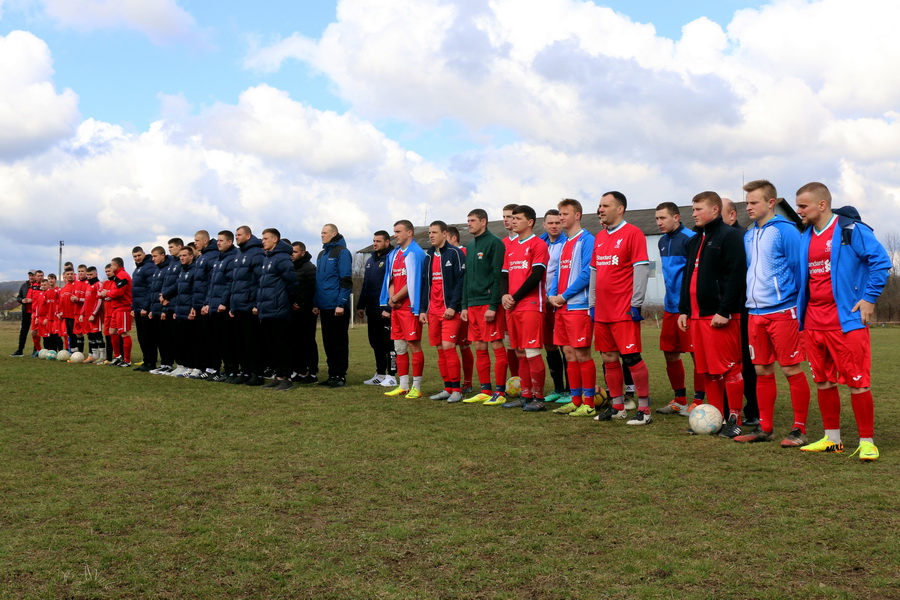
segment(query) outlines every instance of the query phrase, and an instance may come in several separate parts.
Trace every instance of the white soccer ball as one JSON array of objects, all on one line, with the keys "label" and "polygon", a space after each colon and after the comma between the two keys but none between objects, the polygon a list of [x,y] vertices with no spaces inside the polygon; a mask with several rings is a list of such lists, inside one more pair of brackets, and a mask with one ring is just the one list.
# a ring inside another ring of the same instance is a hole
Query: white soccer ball
[{"label": "white soccer ball", "polygon": [[53,350],[49,350],[47,353],[46,358],[48,360],[56,360],[57,356],[57,352]]},{"label": "white soccer ball", "polygon": [[38,358],[41,359],[46,359],[49,351],[46,349],[41,349],[38,354]]},{"label": "white soccer ball", "polygon": [[721,412],[714,406],[707,404],[701,404],[693,409],[689,415],[689,423],[691,428],[695,433],[712,435],[717,433],[721,430],[723,423],[723,417]]},{"label": "white soccer ball", "polygon": [[68,361],[71,357],[71,355],[69,351],[65,350],[62,350],[58,352],[57,356],[57,360],[60,361],[64,361],[62,362]]},{"label": "white soccer ball", "polygon": [[521,383],[521,378],[518,376],[513,376],[507,380],[505,388],[506,392],[506,396],[512,398],[520,397],[522,388]]},{"label": "white soccer ball", "polygon": [[77,351],[71,354],[70,361],[73,363],[82,363],[85,359],[85,357],[83,353]]}]

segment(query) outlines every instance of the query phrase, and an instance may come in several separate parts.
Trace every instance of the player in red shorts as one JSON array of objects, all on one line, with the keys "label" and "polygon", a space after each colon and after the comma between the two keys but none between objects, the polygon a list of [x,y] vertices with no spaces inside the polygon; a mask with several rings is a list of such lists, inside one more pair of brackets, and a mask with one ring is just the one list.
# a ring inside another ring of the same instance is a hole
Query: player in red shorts
[{"label": "player in red shorts", "polygon": [[[740,313],[746,286],[746,258],[741,232],[722,222],[722,199],[716,192],[708,191],[696,195],[692,201],[696,235],[690,240],[680,299],[678,325],[684,331],[690,329],[696,368],[706,378],[706,390],[709,403],[724,412],[725,389],[731,398],[743,398],[742,359],[740,329]],[[727,422],[719,435],[730,439],[740,435],[740,403],[730,410]]]},{"label": "player in red shorts", "polygon": [[[408,219],[395,222],[393,230],[398,244],[387,257],[386,271],[381,294],[381,304],[384,309],[383,316],[391,318],[391,338],[394,342],[397,359],[398,387],[384,394],[391,397],[402,396],[411,399],[421,398],[421,383],[424,366],[424,354],[421,343],[422,335],[422,325],[418,318],[420,313],[423,275],[426,263],[426,254],[413,238],[414,226]],[[410,351],[412,355],[412,384],[410,387]]]},{"label": "player in red shorts", "polygon": [[109,330],[112,343],[112,352],[114,356],[111,366],[131,367],[131,355],[132,341],[130,335],[132,323],[132,300],[131,277],[124,268],[124,262],[122,258],[116,257],[111,260],[113,276],[113,285],[108,289],[101,290],[100,295],[110,301],[106,307],[112,314],[111,325]]},{"label": "player in red shorts", "polygon": [[[474,355],[471,348],[471,342],[468,337],[468,323],[461,319],[458,342],[462,371],[462,395],[472,394],[472,385],[474,362]],[[460,231],[454,226],[448,226],[448,243],[459,248],[465,258],[466,249],[460,245]]]},{"label": "player in red shorts", "polygon": [[556,307],[552,338],[555,344],[561,346],[566,357],[571,402],[555,409],[553,413],[591,417],[596,415],[595,399],[597,374],[595,362],[591,353],[591,344],[593,325],[589,309],[591,266],[595,237],[581,226],[583,210],[581,203],[574,199],[564,199],[558,206],[565,239],[559,258],[558,267],[548,281],[549,303]]},{"label": "player in red shorts", "polygon": [[[553,384],[553,391],[545,397],[545,402],[549,403],[554,402],[562,404],[567,404],[571,402],[571,398],[566,375],[566,360],[562,349],[553,342],[553,332],[556,308],[548,301],[545,306],[544,317],[544,348],[546,355],[547,369]],[[547,268],[546,280],[548,290],[551,281],[555,277],[559,267],[559,258],[566,237],[562,232],[562,227],[558,209],[553,208],[546,211],[543,218],[544,233],[539,236],[547,245],[550,258]]]},{"label": "player in red shorts", "polygon": [[[98,280],[96,267],[91,266],[86,269],[87,278],[86,282],[87,286],[84,293],[84,301],[79,318],[82,329],[87,336],[88,342],[88,354],[85,359],[84,363],[94,363],[105,359],[105,350],[103,346],[103,338],[102,329],[103,317],[102,313],[103,303],[98,296],[103,284]],[[101,358],[101,349],[104,353]]]},{"label": "player in red shorts", "polygon": [[789,384],[794,416],[794,423],[790,433],[781,443],[782,447],[799,447],[806,444],[806,425],[810,396],[809,383],[801,365],[804,358],[796,311],[800,270],[799,254],[800,234],[793,223],[775,214],[774,207],[778,200],[774,185],[765,180],[756,180],[745,184],[747,213],[754,222],[743,238],[747,257],[747,297],[749,352],[756,374],[756,395],[761,423],[751,432],[734,438],[736,442],[763,442],[772,440],[775,402],[777,393],[774,364],[777,359]]},{"label": "player in red shorts", "polygon": [[[502,210],[502,216],[504,228],[507,233],[506,237],[502,238],[506,251],[508,251],[512,243],[518,239],[517,235],[513,230],[512,224],[513,218],[513,211],[517,205],[515,204],[506,204]],[[508,322],[504,339],[506,346],[508,369],[511,377],[520,375],[519,370],[519,361],[518,356],[515,350],[511,345],[508,333]]]},{"label": "player in red shorts", "polygon": [[76,318],[78,314],[79,305],[78,302],[76,281],[74,269],[66,269],[64,272],[64,284],[60,291],[59,304],[59,310],[61,322],[60,333],[66,342],[65,347],[71,351],[77,350],[76,325]]},{"label": "player in red shorts", "polygon": [[58,285],[57,275],[51,273],[48,276],[48,286],[44,293],[44,308],[45,312],[44,329],[41,335],[45,338],[44,347],[58,352],[63,349],[62,337],[60,333],[61,318],[60,317],[59,303],[60,289]]},{"label": "player in red shorts", "polygon": [[842,452],[839,383],[848,385],[860,441],[856,453],[862,461],[874,461],[880,457],[874,442],[874,400],[870,388],[871,352],[868,324],[874,312],[874,304],[884,288],[892,263],[886,251],[874,236],[872,229],[860,221],[857,211],[851,207],[832,210],[831,194],[825,185],[813,181],[800,188],[796,195],[797,212],[810,227],[803,234],[800,246],[800,279],[798,303],[799,322],[815,383],[825,434],[822,439],[800,449],[807,452]]},{"label": "player in red shorts", "polygon": [[439,370],[444,383],[444,390],[431,396],[432,400],[446,400],[449,404],[462,401],[461,370],[460,359],[456,349],[457,343],[460,338],[462,291],[464,278],[465,256],[461,250],[448,242],[447,224],[442,221],[433,221],[429,227],[429,239],[432,245],[428,251],[423,271],[425,275],[421,297],[422,305],[419,315],[420,322],[428,325],[429,343],[437,348]]},{"label": "player in red shorts", "polygon": [[545,283],[549,254],[547,244],[532,232],[536,218],[534,209],[526,205],[518,205],[512,212],[512,231],[517,234],[517,239],[508,245],[502,269],[501,302],[507,313],[507,324],[510,341],[518,357],[521,382],[521,396],[501,404],[505,408],[519,408],[531,412],[545,410],[544,389],[546,373],[542,352],[544,343],[543,326],[546,297]]},{"label": "player in red shorts", "polygon": [[646,247],[646,238],[640,229],[624,220],[627,198],[616,190],[602,195],[598,209],[599,220],[606,227],[596,235],[592,261],[592,290],[589,296],[594,302],[595,349],[602,352],[607,386],[610,392],[611,404],[597,420],[627,419],[627,412],[625,408],[623,363],[632,372],[638,397],[638,411],[636,417],[626,422],[630,425],[645,425],[651,423],[649,384],[649,372],[641,354],[641,308],[644,301],[649,275],[649,259]]}]

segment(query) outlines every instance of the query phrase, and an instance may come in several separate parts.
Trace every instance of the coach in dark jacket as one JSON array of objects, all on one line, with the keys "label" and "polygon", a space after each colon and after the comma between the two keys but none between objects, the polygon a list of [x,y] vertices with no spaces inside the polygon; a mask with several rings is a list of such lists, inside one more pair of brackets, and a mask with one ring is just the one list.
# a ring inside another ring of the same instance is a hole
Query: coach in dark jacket
[{"label": "coach in dark jacket", "polygon": [[395,385],[396,365],[396,355],[393,342],[390,338],[391,328],[390,318],[383,315],[384,310],[380,305],[380,297],[386,270],[386,257],[394,249],[390,242],[390,235],[387,231],[379,230],[373,235],[373,250],[365,264],[363,281],[357,306],[359,318],[366,317],[367,325],[368,341],[375,355],[376,369],[374,376],[363,383],[374,385],[382,385],[386,387]]},{"label": "coach in dark jacket", "polygon": [[262,338],[271,350],[275,367],[275,378],[264,386],[286,391],[292,387],[290,377],[292,361],[290,339],[290,317],[292,309],[298,298],[298,285],[291,258],[291,246],[281,240],[280,232],[275,228],[264,229],[262,239],[265,256],[262,266],[257,299],[257,307],[262,329]]},{"label": "coach in dark jacket", "polygon": [[229,383],[255,386],[264,384],[262,378],[264,367],[261,357],[261,336],[260,323],[256,310],[259,280],[264,259],[264,253],[261,240],[254,235],[248,226],[240,226],[234,234],[240,253],[235,257],[231,297],[231,313],[235,320],[236,332],[234,343],[239,365],[239,375],[225,380]]},{"label": "coach in dark jacket", "polygon": [[697,235],[689,241],[687,261],[683,278],[679,312],[687,315],[691,315],[691,294],[690,285],[697,255],[702,241],[703,245],[697,280],[697,302],[701,317],[711,316],[716,314],[729,318],[732,314],[741,312],[744,302],[746,286],[746,256],[743,243],[743,236],[739,231],[723,222],[719,215],[709,223],[693,228]]},{"label": "coach in dark jacket", "polygon": [[324,246],[316,261],[317,269],[316,286],[313,311],[321,316],[323,344],[327,360],[329,378],[319,384],[331,387],[342,387],[346,385],[346,375],[349,363],[349,328],[350,310],[349,301],[352,288],[352,258],[345,241],[335,225],[327,224],[322,227],[321,238]]},{"label": "coach in dark jacket", "polygon": [[[28,280],[21,285],[15,299],[21,306],[21,322],[20,331],[17,349],[11,356],[16,357],[20,357],[24,355],[24,348],[28,332],[31,328],[32,320],[31,299],[27,297],[29,290],[35,287],[35,271],[31,269],[28,273]],[[41,282],[38,282],[38,289]]]},{"label": "coach in dark jacket", "polygon": [[293,308],[291,321],[292,331],[292,341],[295,349],[294,356],[293,370],[295,374],[293,381],[308,384],[317,382],[318,364],[318,348],[316,340],[316,331],[317,319],[313,311],[313,305],[316,287],[316,280],[317,270],[304,243],[299,241],[292,244],[292,254],[293,264],[299,287],[298,299]]}]

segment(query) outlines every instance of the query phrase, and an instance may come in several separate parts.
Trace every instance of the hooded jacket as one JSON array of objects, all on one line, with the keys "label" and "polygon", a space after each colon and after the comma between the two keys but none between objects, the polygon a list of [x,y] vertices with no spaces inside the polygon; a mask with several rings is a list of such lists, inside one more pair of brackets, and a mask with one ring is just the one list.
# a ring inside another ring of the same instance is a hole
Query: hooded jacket
[{"label": "hooded jacket", "polygon": [[232,274],[231,307],[232,312],[251,312],[256,305],[259,281],[264,257],[261,240],[252,234],[249,239],[239,245],[239,252],[234,259],[234,269]]},{"label": "hooded jacket", "polygon": [[662,270],[665,286],[664,311],[670,313],[678,313],[681,294],[683,276],[687,260],[687,252],[690,239],[697,234],[680,224],[676,230],[670,233],[663,234],[658,241],[658,247],[660,254]]},{"label": "hooded jacket", "polygon": [[316,263],[317,268],[316,283],[313,306],[319,309],[332,309],[340,307],[349,310],[349,300],[352,289],[352,259],[350,251],[346,247],[345,237],[339,234],[328,243],[323,245],[323,249],[318,255]]},{"label": "hooded jacket", "polygon": [[704,245],[699,259],[697,286],[697,302],[701,317],[710,317],[717,314],[727,318],[736,313],[740,313],[745,302],[746,274],[746,256],[741,232],[724,223],[720,216],[703,226],[694,228],[696,235],[689,241],[686,266],[683,276],[679,308],[681,314],[691,315],[690,284],[701,241]]},{"label": "hooded jacket", "polygon": [[166,308],[161,304],[160,297],[164,288],[165,281],[174,260],[168,254],[160,265],[154,264],[155,271],[153,273],[151,278],[150,295],[150,313],[157,317],[163,313]]},{"label": "hooded jacket", "polygon": [[298,284],[291,259],[292,249],[285,241],[279,240],[273,249],[264,253],[264,258],[261,270],[257,300],[258,315],[260,320],[271,319],[277,319],[286,320],[290,318],[292,306],[296,300],[298,292]]},{"label": "hooded jacket", "polygon": [[132,274],[132,304],[131,308],[135,311],[135,316],[139,316],[141,310],[149,311],[152,300],[151,295],[151,286],[152,278],[157,269],[152,260],[151,255],[147,254],[142,262],[136,266]]},{"label": "hooded jacket", "polygon": [[218,312],[218,307],[223,304],[227,309],[231,309],[231,297],[235,259],[239,254],[237,247],[233,245],[224,252],[219,252],[218,259],[214,262],[210,273],[209,290],[206,304],[209,308],[210,313]]},{"label": "hooded jacket", "polygon": [[381,312],[380,302],[381,290],[386,273],[385,268],[386,262],[386,258],[394,248],[390,244],[388,247],[380,252],[373,251],[367,260],[364,269],[363,281],[359,300],[357,306],[358,310],[377,310]]},{"label": "hooded jacket", "polygon": [[407,293],[412,314],[416,315],[420,314],[421,304],[422,285],[426,261],[426,254],[415,240],[411,240],[406,249],[398,247],[391,251],[386,260],[386,274],[382,286],[380,301],[381,306],[387,308],[390,295],[390,285],[391,279],[390,275],[392,271],[394,262],[400,254],[404,255],[404,262],[407,273]]},{"label": "hooded jacket", "polygon": [[182,320],[187,319],[191,311],[194,307],[193,303],[196,268],[196,260],[188,265],[179,265],[180,269],[176,285],[177,289],[177,294],[175,297],[175,313],[176,319]]},{"label": "hooded jacket", "polygon": [[311,259],[311,254],[306,251],[301,258],[293,262],[293,266],[299,287],[297,303],[301,311],[308,312],[313,308],[313,304],[316,287],[316,280],[317,270]]},{"label": "hooded jacket", "polygon": [[779,312],[796,307],[800,277],[800,262],[799,258],[800,234],[795,225],[777,214],[760,227],[756,222],[744,233],[744,245],[747,258],[746,293],[746,304],[749,314],[761,315]]},{"label": "hooded jacket", "polygon": [[200,311],[205,304],[208,297],[211,272],[214,264],[219,254],[216,240],[210,240],[209,244],[201,250],[200,256],[195,258],[193,262],[194,279],[193,304],[199,316]]},{"label": "hooded jacket", "polygon": [[[441,274],[443,285],[443,298],[445,307],[460,313],[461,310],[466,261],[466,256],[460,248],[447,242],[440,251]],[[432,281],[432,262],[437,251],[433,245],[426,252],[426,258],[422,267],[422,289],[419,314],[425,314],[429,313],[430,293]]]}]

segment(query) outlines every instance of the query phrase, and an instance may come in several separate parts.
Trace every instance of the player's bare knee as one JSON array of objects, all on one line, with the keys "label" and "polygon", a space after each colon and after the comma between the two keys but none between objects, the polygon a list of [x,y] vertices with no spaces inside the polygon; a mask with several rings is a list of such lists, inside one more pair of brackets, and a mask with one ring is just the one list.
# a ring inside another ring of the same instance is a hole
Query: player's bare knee
[{"label": "player's bare knee", "polygon": [[618,352],[602,352],[602,360],[607,363],[618,362],[620,356]]},{"label": "player's bare knee", "polygon": [[802,367],[798,364],[796,365],[786,365],[782,366],[782,371],[785,376],[790,377],[798,374],[803,372]]},{"label": "player's bare knee", "polygon": [[[770,375],[774,373],[774,363],[764,365],[754,365],[755,371],[758,376],[765,376]],[[785,367],[781,368],[784,370]]]}]

